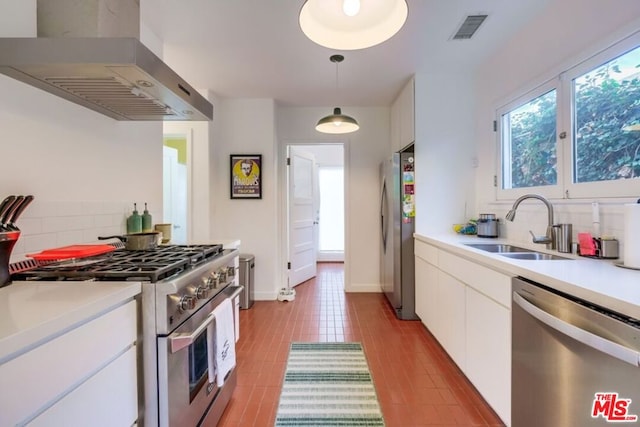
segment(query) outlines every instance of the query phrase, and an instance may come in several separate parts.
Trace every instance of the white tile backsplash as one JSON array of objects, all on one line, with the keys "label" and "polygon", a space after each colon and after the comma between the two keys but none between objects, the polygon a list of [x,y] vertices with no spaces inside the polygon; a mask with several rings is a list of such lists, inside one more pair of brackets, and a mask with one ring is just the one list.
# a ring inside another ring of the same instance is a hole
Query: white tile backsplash
[{"label": "white tile backsplash", "polygon": [[48,201],[35,200],[27,209],[17,223],[21,231],[21,235],[12,252],[11,263],[25,259],[27,254],[36,253],[46,249],[76,244],[96,243],[99,236],[123,235],[126,231],[126,218],[131,212],[133,207],[130,202],[102,202],[98,201],[86,202]]},{"label": "white tile backsplash", "polygon": [[[544,204],[538,201],[529,202],[525,201],[518,207],[515,220],[511,222],[505,220],[506,213],[511,209],[512,203],[489,203],[479,210],[483,213],[495,213],[499,220],[499,235],[514,242],[531,243],[530,229],[537,235],[544,235],[547,225],[547,210]],[[572,223],[572,240],[577,243],[577,233],[584,232],[594,233],[594,228],[592,222],[592,207],[591,202],[552,202],[554,213],[554,223]],[[619,240],[621,259],[624,248],[624,220],[623,207],[626,202],[600,202],[599,207],[600,231],[601,236],[611,236]]]},{"label": "white tile backsplash", "polygon": [[68,230],[80,230],[93,227],[93,217],[89,216],[82,216],[77,214],[77,212],[73,215],[66,215],[62,214],[59,216],[52,216],[43,218],[43,232],[60,232]]}]

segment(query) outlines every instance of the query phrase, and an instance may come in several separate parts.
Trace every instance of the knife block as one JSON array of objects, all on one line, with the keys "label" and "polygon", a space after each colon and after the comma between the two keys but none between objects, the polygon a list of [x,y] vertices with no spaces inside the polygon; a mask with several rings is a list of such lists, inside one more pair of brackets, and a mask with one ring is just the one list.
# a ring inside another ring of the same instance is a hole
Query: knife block
[{"label": "knife block", "polygon": [[9,232],[0,232],[0,288],[10,284],[10,278],[9,263],[12,250],[15,245],[20,234],[20,232],[13,231]]}]

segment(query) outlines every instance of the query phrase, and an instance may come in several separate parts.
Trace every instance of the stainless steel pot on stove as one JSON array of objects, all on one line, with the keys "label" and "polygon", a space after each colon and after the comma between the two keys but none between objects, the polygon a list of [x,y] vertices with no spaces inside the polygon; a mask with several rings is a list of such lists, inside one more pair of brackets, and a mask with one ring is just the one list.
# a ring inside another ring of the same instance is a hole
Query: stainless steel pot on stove
[{"label": "stainless steel pot on stove", "polygon": [[121,240],[125,245],[125,250],[148,250],[155,249],[158,245],[162,237],[160,232],[145,232],[143,233],[136,233],[121,235],[98,237],[99,240],[104,240],[116,238]]}]

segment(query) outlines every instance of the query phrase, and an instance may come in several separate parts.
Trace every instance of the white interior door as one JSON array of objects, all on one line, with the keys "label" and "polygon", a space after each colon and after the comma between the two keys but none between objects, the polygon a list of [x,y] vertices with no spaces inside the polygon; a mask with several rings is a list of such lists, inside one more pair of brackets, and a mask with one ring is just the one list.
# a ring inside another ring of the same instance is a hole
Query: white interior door
[{"label": "white interior door", "polygon": [[187,166],[178,162],[178,152],[175,148],[164,146],[163,149],[163,223],[172,223],[172,230],[171,243],[182,244],[187,243],[187,190],[188,186],[187,179]]},{"label": "white interior door", "polygon": [[316,276],[316,237],[317,215],[317,169],[314,155],[297,147],[289,147],[289,164],[287,170],[288,196],[288,212],[289,260],[290,264],[289,273],[289,283],[292,287]]}]

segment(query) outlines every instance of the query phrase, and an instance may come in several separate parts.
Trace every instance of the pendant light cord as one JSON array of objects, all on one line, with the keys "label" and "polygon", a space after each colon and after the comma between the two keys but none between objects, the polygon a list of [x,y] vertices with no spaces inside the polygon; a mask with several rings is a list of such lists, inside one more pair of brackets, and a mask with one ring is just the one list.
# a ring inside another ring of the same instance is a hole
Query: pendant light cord
[{"label": "pendant light cord", "polygon": [[344,56],[335,54],[337,55],[333,55],[330,57],[330,61],[335,63],[336,65],[336,77],[335,88],[336,102],[338,97],[339,91],[339,74],[338,69],[339,63],[343,61],[344,60]]}]

